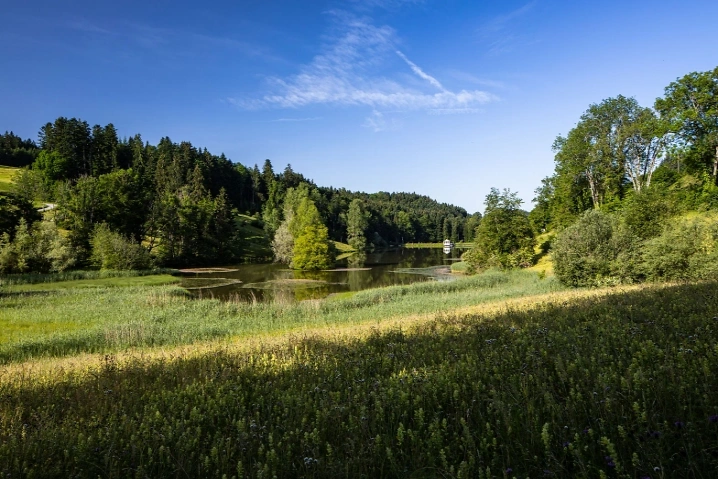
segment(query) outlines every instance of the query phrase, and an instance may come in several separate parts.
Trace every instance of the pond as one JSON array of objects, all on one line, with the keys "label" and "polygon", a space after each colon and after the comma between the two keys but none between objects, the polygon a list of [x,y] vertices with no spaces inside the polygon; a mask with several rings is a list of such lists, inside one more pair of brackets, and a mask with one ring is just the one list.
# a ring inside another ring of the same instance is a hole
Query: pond
[{"label": "pond", "polygon": [[292,270],[281,264],[239,264],[193,271],[183,270],[182,285],[198,297],[265,302],[291,302],[323,298],[333,294],[399,284],[408,284],[423,281],[446,281],[455,278],[449,274],[452,262],[459,261],[462,251],[455,248],[449,251],[435,248],[421,248],[369,253],[361,266],[349,265],[346,259],[338,261],[334,270],[309,272]]}]

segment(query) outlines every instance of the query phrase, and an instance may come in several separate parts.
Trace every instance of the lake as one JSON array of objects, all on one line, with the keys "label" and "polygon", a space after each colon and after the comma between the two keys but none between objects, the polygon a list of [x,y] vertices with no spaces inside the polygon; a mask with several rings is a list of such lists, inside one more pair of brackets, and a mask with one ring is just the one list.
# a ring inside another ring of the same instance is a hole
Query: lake
[{"label": "lake", "polygon": [[346,259],[337,262],[336,270],[311,272],[291,270],[285,265],[275,263],[230,265],[210,269],[214,272],[184,272],[181,285],[197,296],[262,302],[268,301],[291,302],[323,298],[332,294],[400,284],[408,284],[423,281],[445,281],[455,279],[450,274],[450,265],[459,260],[462,250],[455,248],[446,254],[441,248],[421,248],[417,249],[404,249],[367,254],[363,265],[350,267]]}]

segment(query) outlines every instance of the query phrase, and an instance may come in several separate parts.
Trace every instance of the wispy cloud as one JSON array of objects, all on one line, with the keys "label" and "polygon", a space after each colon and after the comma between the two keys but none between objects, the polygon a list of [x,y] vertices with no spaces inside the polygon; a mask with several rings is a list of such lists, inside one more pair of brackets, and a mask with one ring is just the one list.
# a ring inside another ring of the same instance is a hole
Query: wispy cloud
[{"label": "wispy cloud", "polygon": [[288,122],[299,122],[314,121],[322,119],[322,117],[308,117],[304,118],[282,118],[267,120],[261,120],[257,122],[281,122],[279,123]]},{"label": "wispy cloud", "polygon": [[[362,105],[377,109],[423,110],[449,108],[473,108],[477,105],[495,100],[495,95],[479,90],[449,91],[435,78],[427,74],[395,47],[398,43],[395,31],[390,26],[374,26],[368,18],[361,18],[342,12],[332,12],[335,20],[334,32],[325,43],[322,54],[318,55],[308,64],[302,66],[297,74],[284,78],[268,78],[269,91],[257,98],[235,98],[227,100],[244,109],[277,108],[297,108],[315,104],[336,105]],[[440,91],[426,92],[412,88],[386,76],[386,67],[391,66],[390,57],[392,52],[399,56],[415,74]]]},{"label": "wispy cloud", "polygon": [[506,84],[500,81],[482,78],[467,72],[455,69],[451,69],[447,71],[446,70],[446,74],[454,79],[464,83],[468,83],[477,85],[481,85],[493,88],[502,89],[506,88]]},{"label": "wispy cloud", "polygon": [[536,43],[535,40],[522,33],[515,33],[511,28],[512,24],[520,18],[531,12],[538,2],[535,0],[513,11],[497,16],[481,25],[477,31],[481,39],[486,42],[488,47],[487,54],[494,56],[509,52],[521,47]]},{"label": "wispy cloud", "polygon": [[446,115],[459,114],[476,113],[480,111],[480,109],[474,108],[444,108],[442,109],[434,109],[428,110],[428,113],[434,115]]},{"label": "wispy cloud", "polygon": [[397,50],[397,55],[405,61],[416,75],[425,80],[435,87],[443,92],[447,91],[441,84],[440,82],[433,77],[427,74],[419,67],[408,59],[402,52]]},{"label": "wispy cloud", "polygon": [[262,46],[224,36],[218,36],[160,27],[139,23],[125,22],[111,26],[99,25],[83,19],[75,19],[64,23],[64,26],[69,29],[81,32],[110,38],[114,37],[121,40],[126,44],[133,44],[140,49],[167,56],[184,56],[219,49],[230,49],[249,57],[258,57],[271,61],[282,61]]},{"label": "wispy cloud", "polygon": [[486,35],[500,31],[506,28],[506,27],[511,21],[528,13],[534,8],[538,1],[535,0],[526,4],[519,8],[507,13],[495,17],[482,25],[479,29],[479,33]]},{"label": "wispy cloud", "polygon": [[364,122],[362,126],[370,129],[377,133],[382,131],[393,130],[397,129],[400,125],[396,119],[391,118],[387,118],[381,111],[373,110],[371,116],[367,117]]}]

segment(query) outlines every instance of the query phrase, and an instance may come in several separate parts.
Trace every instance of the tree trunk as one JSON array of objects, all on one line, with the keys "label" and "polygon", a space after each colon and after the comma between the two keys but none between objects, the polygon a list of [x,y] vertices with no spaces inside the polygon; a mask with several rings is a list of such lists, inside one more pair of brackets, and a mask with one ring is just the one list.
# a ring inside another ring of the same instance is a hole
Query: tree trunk
[{"label": "tree trunk", "polygon": [[713,165],[713,172],[714,182],[717,186],[718,184],[718,146],[716,146],[716,151],[714,160]]}]

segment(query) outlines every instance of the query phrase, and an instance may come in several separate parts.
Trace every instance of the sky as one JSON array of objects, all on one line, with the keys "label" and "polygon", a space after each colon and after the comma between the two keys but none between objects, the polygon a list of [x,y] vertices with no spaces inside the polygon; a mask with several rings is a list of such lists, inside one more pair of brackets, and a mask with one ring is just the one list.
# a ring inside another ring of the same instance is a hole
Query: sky
[{"label": "sky", "polygon": [[113,123],[122,137],[138,134],[155,145],[164,135],[177,142],[186,141],[251,167],[269,158],[277,172],[289,165],[319,185],[359,191],[415,192],[474,211],[483,211],[483,201],[492,186],[517,191],[529,210],[534,191],[554,167],[551,145],[558,134],[566,135],[589,105],[620,94],[635,97],[642,106],[651,106],[669,83],[688,73],[718,67],[718,42],[715,30],[717,1],[622,0],[588,1],[331,0],[135,1],[0,1],[0,128],[34,140],[41,126],[61,116],[81,118],[91,125]]}]

